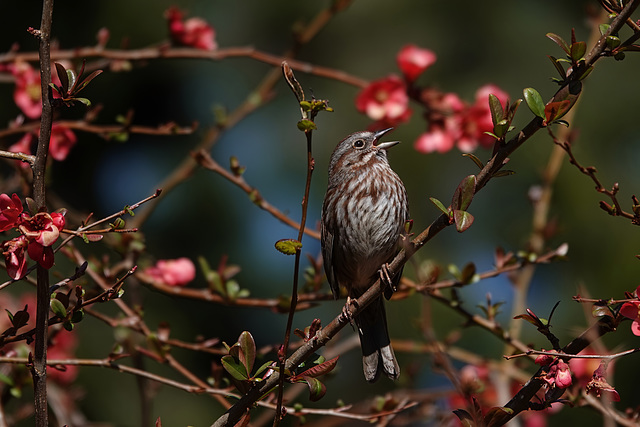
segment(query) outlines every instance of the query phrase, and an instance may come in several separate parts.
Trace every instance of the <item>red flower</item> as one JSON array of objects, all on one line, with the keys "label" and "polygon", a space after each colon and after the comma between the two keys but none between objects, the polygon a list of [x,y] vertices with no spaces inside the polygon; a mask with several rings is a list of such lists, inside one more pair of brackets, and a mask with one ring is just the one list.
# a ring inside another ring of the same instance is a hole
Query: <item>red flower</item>
[{"label": "red flower", "polygon": [[187,258],[183,257],[178,259],[168,260],[160,260],[153,266],[146,269],[145,273],[152,277],[153,279],[170,286],[183,286],[194,280],[196,271],[193,262]]},{"label": "red flower", "polygon": [[16,104],[28,118],[35,119],[40,117],[42,108],[41,87],[41,79],[38,71],[25,62],[17,62],[9,68],[15,78],[16,86],[14,92],[14,101]]},{"label": "red flower", "polygon": [[494,85],[489,84],[481,87],[477,90],[475,103],[467,110],[464,129],[464,133],[459,142],[459,147],[464,147],[463,151],[471,151],[476,148],[478,144],[484,148],[490,148],[496,140],[492,137],[484,133],[493,131],[493,125],[489,103],[489,95],[492,94],[496,96],[504,107],[508,99],[508,95],[498,87]]},{"label": "red flower", "polygon": [[215,41],[215,31],[205,20],[196,17],[188,19],[183,22],[183,13],[175,7],[172,7],[164,14],[168,20],[170,36],[177,45],[189,46],[205,50],[213,50],[217,49],[217,44]]},{"label": "red flower", "polygon": [[420,48],[414,45],[407,45],[401,49],[397,56],[397,62],[400,69],[408,81],[412,82],[428,68],[436,62],[436,56],[431,50]]},{"label": "red flower", "polygon": [[[620,314],[628,318],[633,320],[631,328],[633,334],[640,337],[640,301],[634,301],[632,302],[627,302],[623,304],[620,310]],[[640,285],[636,290],[636,295],[640,295]]]},{"label": "red flower", "polygon": [[71,129],[57,124],[53,124],[51,134],[49,148],[49,153],[55,160],[60,161],[65,160],[71,149],[77,141],[77,137]]},{"label": "red flower", "polygon": [[[74,132],[70,129],[64,126],[53,123],[52,127],[49,148],[49,153],[51,157],[58,161],[62,161],[66,159],[71,149],[77,143],[77,138]],[[34,133],[27,133],[17,142],[9,147],[9,151],[14,152],[20,152],[26,154],[32,154],[31,147],[33,141],[39,137],[39,129]],[[23,162],[22,167],[29,167],[29,164]]]},{"label": "red flower", "polygon": [[23,208],[20,198],[15,193],[10,197],[6,194],[0,194],[0,232],[8,230],[18,225]]},{"label": "red flower", "polygon": [[550,386],[555,386],[562,389],[569,387],[572,383],[572,378],[571,371],[569,365],[560,359],[558,359],[557,362],[550,367],[548,372],[544,379],[545,379]]},{"label": "red flower", "polygon": [[375,81],[361,91],[356,98],[356,107],[360,112],[365,113],[368,117],[385,126],[393,126],[399,123],[406,122],[412,113],[408,106],[409,98],[406,92],[406,88],[405,83],[397,76],[391,75],[386,78]]},{"label": "red flower", "polygon": [[[47,357],[50,359],[67,359],[74,358],[78,339],[75,333],[68,331],[61,330],[56,334],[47,350]],[[61,367],[53,366],[47,369],[47,378],[64,385],[68,385],[76,379],[78,372],[78,365],[65,365]]]},{"label": "red flower", "polygon": [[65,212],[51,214],[44,212],[38,212],[33,218],[23,213],[23,221],[18,228],[29,241],[28,252],[29,257],[43,267],[48,269],[52,267],[54,263],[54,253],[51,247],[59,237],[59,233],[64,227],[65,221],[64,216]]},{"label": "red flower", "polygon": [[26,259],[24,255],[25,248],[27,248],[28,242],[25,236],[20,236],[11,240],[2,242],[2,250],[8,275],[14,280],[18,280],[23,277],[26,272],[27,266]]}]

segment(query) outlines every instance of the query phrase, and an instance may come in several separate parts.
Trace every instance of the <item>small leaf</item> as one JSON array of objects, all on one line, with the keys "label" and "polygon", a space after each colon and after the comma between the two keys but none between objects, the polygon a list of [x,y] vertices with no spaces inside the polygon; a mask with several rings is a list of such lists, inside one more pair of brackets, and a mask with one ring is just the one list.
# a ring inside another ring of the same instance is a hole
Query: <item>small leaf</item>
[{"label": "small leaf", "polygon": [[297,124],[298,129],[302,131],[306,132],[317,129],[317,128],[316,124],[312,121],[308,119],[301,119]]},{"label": "small leaf", "polygon": [[489,94],[489,103],[491,114],[493,124],[495,125],[504,118],[504,111],[502,106],[498,97],[493,94]]},{"label": "small leaf", "polygon": [[571,54],[570,53],[570,50],[568,44],[559,35],[552,33],[547,33],[546,36],[553,41],[564,50],[567,55]]},{"label": "small leaf", "polygon": [[610,24],[609,24],[604,23],[599,25],[599,30],[601,34],[602,35],[606,34],[609,30],[610,26]]},{"label": "small leaf", "polygon": [[89,99],[85,98],[74,98],[76,97],[72,98],[73,101],[77,101],[83,104],[88,107],[91,106],[91,102]]},{"label": "small leaf", "polygon": [[505,407],[492,407],[487,413],[484,418],[484,422],[487,427],[495,427],[504,425],[508,420],[510,420],[514,413],[513,409]]},{"label": "small leaf", "polygon": [[475,193],[476,179],[476,175],[469,175],[463,179],[456,189],[451,203],[452,209],[465,211],[470,205],[472,200]]},{"label": "small leaf", "polygon": [[545,106],[541,96],[534,88],[525,88],[524,91],[524,97],[527,104],[532,113],[541,119],[545,118],[544,110]]},{"label": "small leaf", "polygon": [[323,362],[319,364],[315,365],[301,373],[297,376],[304,376],[317,377],[325,374],[329,372],[334,369],[340,356],[336,356],[335,358]]},{"label": "small leaf", "polygon": [[452,411],[458,418],[463,427],[476,427],[476,423],[473,420],[472,416],[466,411],[461,409],[456,409]]},{"label": "small leaf", "polygon": [[582,41],[581,42],[577,42],[573,43],[572,44],[570,48],[570,56],[573,61],[576,62],[583,58],[583,57],[586,52],[586,43]]},{"label": "small leaf", "polygon": [[63,303],[59,300],[55,298],[51,298],[50,305],[51,309],[55,315],[61,318],[65,318],[67,315],[67,311]]},{"label": "small leaf", "polygon": [[548,56],[555,68],[560,75],[560,77],[564,80],[566,77],[566,72],[562,66],[555,57],[551,56]]},{"label": "small leaf", "polygon": [[482,161],[476,156],[470,153],[463,153],[465,154],[461,154],[465,157],[467,157],[473,161],[478,167],[478,168],[482,170],[484,167],[484,165]]},{"label": "small leaf", "polygon": [[571,109],[572,103],[570,100],[563,100],[565,101],[552,102],[548,103],[545,107],[545,123],[549,124],[559,119],[563,116]]},{"label": "small leaf", "polygon": [[302,243],[295,239],[280,239],[275,244],[275,248],[280,252],[286,255],[295,255],[302,247]]},{"label": "small leaf", "polygon": [[458,210],[454,210],[454,220],[456,225],[456,229],[459,233],[466,231],[472,224],[475,218],[469,212],[465,211]]},{"label": "small leaf", "polygon": [[249,379],[245,368],[242,364],[237,362],[231,355],[226,355],[221,358],[221,362],[225,370],[234,378],[241,381],[245,381]]},{"label": "small leaf", "polygon": [[67,72],[66,73],[68,81],[68,85],[69,89],[73,89],[76,82],[76,75],[74,71],[70,69],[65,71]]},{"label": "small leaf", "polygon": [[256,347],[255,342],[251,334],[247,331],[243,331],[240,335],[238,341],[241,350],[239,356],[240,361],[245,367],[248,374],[252,372],[255,360],[256,354]]},{"label": "small leaf", "polygon": [[65,68],[62,64],[58,63],[54,63],[58,77],[61,83],[61,88],[62,92],[61,95],[63,95],[67,93],[70,86],[69,87],[69,82],[67,72]]},{"label": "small leaf", "polygon": [[440,211],[446,215],[450,216],[449,210],[437,199],[433,197],[430,197],[429,199]]},{"label": "small leaf", "polygon": [[310,394],[309,399],[314,402],[320,400],[326,393],[326,386],[320,381],[316,378],[306,376],[301,379],[308,384]]}]

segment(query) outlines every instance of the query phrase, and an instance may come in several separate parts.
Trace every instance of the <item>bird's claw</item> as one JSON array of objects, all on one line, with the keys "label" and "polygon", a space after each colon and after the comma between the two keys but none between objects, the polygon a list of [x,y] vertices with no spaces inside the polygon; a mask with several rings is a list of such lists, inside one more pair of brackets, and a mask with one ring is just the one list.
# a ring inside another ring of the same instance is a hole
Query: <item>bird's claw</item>
[{"label": "bird's claw", "polygon": [[380,277],[381,280],[389,286],[391,287],[394,292],[397,291],[397,287],[393,282],[390,275],[390,267],[389,263],[384,263],[381,267],[379,271]]}]

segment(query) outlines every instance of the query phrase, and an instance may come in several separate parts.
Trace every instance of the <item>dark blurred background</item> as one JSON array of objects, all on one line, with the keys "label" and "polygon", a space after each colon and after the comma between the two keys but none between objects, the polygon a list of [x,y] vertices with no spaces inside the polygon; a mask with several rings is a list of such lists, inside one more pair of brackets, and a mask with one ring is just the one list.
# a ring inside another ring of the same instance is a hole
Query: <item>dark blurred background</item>
[{"label": "dark blurred background", "polygon": [[[472,103],[476,89],[487,83],[497,84],[514,99],[522,97],[523,87],[535,87],[547,100],[557,88],[549,79],[556,73],[545,55],[562,56],[561,50],[544,35],[552,31],[568,39],[573,27],[579,40],[587,40],[590,30],[587,10],[599,7],[595,1],[478,2],[472,1],[443,2],[359,0],[334,18],[300,53],[299,59],[373,80],[398,72],[394,55],[408,42],[434,51],[439,59],[419,81],[455,93]],[[132,72],[104,72],[83,94],[104,107],[96,122],[110,125],[132,108],[136,125],[155,126],[171,120],[185,126],[200,122],[193,136],[131,136],[126,143],[105,140],[95,135],[77,132],[79,142],[65,162],[52,165],[51,189],[66,200],[70,208],[104,217],[151,194],[161,182],[198,143],[213,123],[215,108],[235,109],[251,92],[271,66],[249,59],[239,58],[215,62],[204,60],[155,60],[134,64]],[[201,170],[168,194],[142,228],[151,259],[204,256],[214,266],[223,255],[243,269],[236,279],[255,297],[273,297],[290,292],[294,258],[281,255],[273,247],[275,241],[298,234],[254,206],[240,190],[213,173]],[[637,230],[625,220],[611,217],[599,209],[593,183],[565,161],[554,191],[550,216],[558,225],[558,233],[549,240],[548,247],[569,243],[568,260],[538,268],[530,290],[528,307],[545,318],[558,300],[553,329],[564,345],[588,324],[583,307],[571,300],[581,286],[594,297],[619,298],[638,285]],[[140,48],[168,40],[164,11],[173,5],[208,21],[215,28],[219,47],[248,46],[277,55],[291,47],[293,27],[308,22],[328,1],[305,2],[245,0],[241,2],[181,0],[91,2],[72,0],[55,3],[53,36],[61,49],[94,45],[99,28],[110,29],[109,48]],[[473,202],[474,225],[462,235],[448,228],[416,255],[404,274],[414,279],[416,266],[430,260],[445,265],[474,262],[480,271],[491,269],[496,245],[514,252],[524,248],[531,229],[531,206],[526,193],[539,183],[553,144],[545,132],[540,132],[513,155],[508,167],[517,174],[492,181]],[[620,182],[620,199],[628,210],[640,176],[638,145],[638,58],[630,53],[624,61],[602,60],[586,82],[577,117],[570,125],[580,133],[574,151],[584,165],[595,165],[605,186]],[[296,126],[300,111],[284,82],[278,83],[276,98],[223,135],[210,154],[225,167],[233,154],[246,167],[245,180],[259,188],[265,198],[298,221],[305,176],[305,139]],[[142,288],[145,319],[152,328],[164,320],[172,325],[172,336],[189,341],[200,335],[234,343],[241,331],[250,330],[259,346],[282,341],[286,317],[266,310],[239,309],[177,299]],[[459,180],[478,169],[456,149],[446,154],[419,155],[411,145],[426,126],[417,109],[409,123],[398,127],[391,136],[404,142],[390,153],[391,164],[407,185],[415,231],[420,231],[439,215],[427,198],[435,196],[447,204]],[[319,115],[314,139],[315,170],[307,224],[317,226],[325,188],[327,160],[336,143],[348,133],[365,128],[371,122],[354,108],[357,89],[346,84],[297,72],[297,77],[306,92],[330,101],[335,113]],[[76,385],[84,394],[79,404],[91,420],[121,426],[138,426],[138,403],[134,377],[108,370],[82,368]],[[166,425],[209,425],[222,409],[208,397],[191,395],[161,386],[152,411]],[[386,378],[371,386],[362,379],[359,350],[342,356],[335,375],[327,384],[329,392],[319,406],[331,406],[340,398],[348,404],[395,387]],[[40,26],[41,3],[4,1],[0,3],[0,53],[18,42],[20,51],[35,51],[38,45],[25,29]],[[425,303],[420,295],[387,305],[391,336],[400,339],[424,340],[417,326]],[[470,311],[490,292],[494,301],[506,301],[498,320],[507,326],[511,321],[512,285],[500,276],[462,289],[459,293]],[[91,317],[77,327],[82,340],[76,356],[102,358],[110,351],[115,331]],[[432,371],[430,356],[400,353],[400,366],[414,366],[418,376],[400,379],[399,387],[410,385],[422,389],[451,387],[445,377]],[[623,399],[619,407],[636,406],[637,355],[617,361],[615,383]],[[505,346],[484,330],[463,329],[457,345],[488,357],[501,358]],[[343,301],[326,303],[296,315],[294,326],[303,329],[316,316],[326,323],[340,311]],[[463,319],[434,303],[435,328],[440,339],[461,326]],[[5,126],[20,112],[12,100],[13,84],[0,84],[0,125]],[[598,425],[589,409],[564,410],[554,417],[550,425],[584,422]],[[210,358],[178,351],[173,354],[203,378],[209,374]],[[623,330],[604,340],[610,348],[624,349],[638,346],[626,323]],[[549,345],[530,325],[524,327],[523,341],[538,347]],[[317,257],[320,244],[305,236],[303,251]],[[517,129],[532,117],[523,104],[515,121]],[[82,117],[81,106],[63,111],[62,118]],[[486,161],[491,152],[479,149],[475,155]],[[29,292],[27,285],[17,284],[11,292]],[[10,146],[18,138],[5,138],[1,148]],[[345,327],[339,338],[351,337],[354,332]],[[205,286],[200,273],[192,286]],[[2,192],[15,191],[4,182]],[[114,314],[114,307],[99,308]]]}]

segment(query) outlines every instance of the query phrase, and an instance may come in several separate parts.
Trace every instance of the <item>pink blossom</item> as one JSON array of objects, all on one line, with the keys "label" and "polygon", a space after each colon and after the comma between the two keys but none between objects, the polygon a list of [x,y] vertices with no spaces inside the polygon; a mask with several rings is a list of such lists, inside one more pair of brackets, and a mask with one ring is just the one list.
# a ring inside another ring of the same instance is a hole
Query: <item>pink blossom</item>
[{"label": "pink blossom", "polygon": [[29,243],[27,250],[29,257],[43,267],[48,269],[52,267],[54,263],[54,253],[51,247],[59,237],[59,232],[64,228],[65,222],[64,216],[65,212],[58,212],[52,213],[40,212],[30,218],[27,214],[23,214],[23,220],[19,227],[22,234],[27,238]]},{"label": "pink blossom", "polygon": [[[62,161],[66,159],[71,149],[77,143],[77,138],[74,132],[70,129],[64,126],[53,123],[52,127],[49,148],[49,153],[51,157],[58,161]],[[9,147],[9,151],[14,152],[20,152],[26,154],[32,154],[31,145],[39,136],[39,129],[33,133],[27,133],[16,143]],[[23,167],[28,167],[28,164],[22,163]]]},{"label": "pink blossom", "polygon": [[147,268],[145,272],[155,280],[170,286],[184,286],[190,282],[195,278],[196,271],[195,266],[191,260],[184,257],[176,259],[160,260],[154,266]]},{"label": "pink blossom", "polygon": [[475,97],[475,103],[469,109],[466,115],[465,135],[460,139],[465,140],[467,145],[475,148],[478,144],[484,148],[491,147],[496,140],[492,137],[484,133],[493,131],[493,125],[489,103],[489,95],[492,94],[496,96],[504,107],[509,98],[508,94],[495,85],[489,84],[483,86],[477,90]]},{"label": "pink blossom", "polygon": [[217,44],[215,40],[215,31],[206,21],[201,18],[195,17],[183,21],[183,12],[175,7],[171,7],[165,14],[168,21],[170,35],[173,41],[179,45],[194,47],[199,49],[208,50],[213,50],[217,49]]},{"label": "pink blossom", "polygon": [[18,280],[23,277],[26,272],[27,266],[26,259],[24,255],[25,250],[28,244],[28,242],[25,236],[20,236],[11,240],[2,242],[2,250],[8,275],[14,280]]},{"label": "pink blossom", "polygon": [[414,147],[418,152],[425,153],[437,152],[444,153],[449,151],[454,147],[455,141],[450,133],[439,127],[434,126],[427,132],[421,134],[415,142]]},{"label": "pink blossom", "polygon": [[41,87],[41,79],[38,71],[25,62],[16,62],[10,69],[16,80],[16,84],[14,92],[14,101],[16,104],[28,118],[35,119],[40,117],[42,108]]},{"label": "pink blossom", "polygon": [[6,194],[0,194],[0,232],[8,230],[18,225],[21,218],[20,216],[23,210],[23,206],[19,197],[15,193],[10,197]]},{"label": "pink blossom", "polygon": [[398,76],[391,75],[385,78],[375,81],[365,88],[357,95],[355,103],[358,110],[366,115],[373,120],[386,126],[393,126],[399,123],[408,121],[412,111],[408,108],[409,100],[405,84]]},{"label": "pink blossom", "polygon": [[562,360],[558,358],[557,362],[550,367],[548,372],[545,377],[545,379],[550,386],[555,386],[562,389],[569,387],[572,383],[572,378],[571,371],[569,365]]},{"label": "pink blossom", "polygon": [[[47,357],[50,359],[70,359],[75,357],[75,350],[78,344],[78,337],[74,332],[62,330],[56,334],[47,350]],[[76,378],[78,373],[78,365],[65,365],[60,367],[52,366],[47,369],[47,378],[63,385],[71,384]]]},{"label": "pink blossom", "polygon": [[627,302],[622,305],[620,310],[620,314],[628,318],[633,320],[631,327],[632,333],[637,336],[640,336],[640,302]]},{"label": "pink blossom", "polygon": [[405,45],[400,51],[397,56],[397,62],[400,69],[408,81],[412,82],[428,68],[436,62],[436,55],[430,50],[420,48],[414,45]]},{"label": "pink blossom", "polygon": [[77,138],[73,131],[70,129],[61,125],[53,124],[51,134],[49,148],[49,153],[55,160],[60,161],[65,160],[71,149],[77,143]]}]

